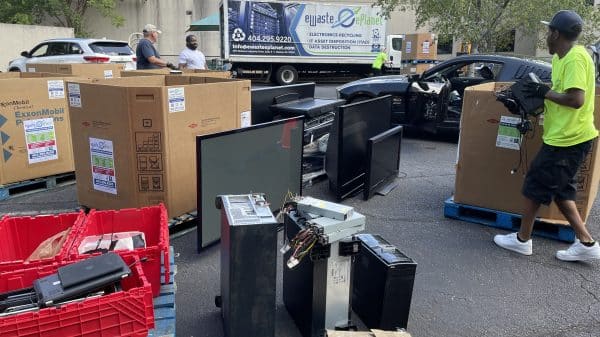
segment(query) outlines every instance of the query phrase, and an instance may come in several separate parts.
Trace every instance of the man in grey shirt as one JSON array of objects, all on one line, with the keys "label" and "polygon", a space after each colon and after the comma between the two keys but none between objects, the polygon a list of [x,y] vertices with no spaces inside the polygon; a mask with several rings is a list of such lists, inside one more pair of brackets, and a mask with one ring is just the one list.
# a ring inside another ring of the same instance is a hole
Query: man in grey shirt
[{"label": "man in grey shirt", "polygon": [[137,69],[156,69],[166,67],[173,69],[178,69],[173,64],[160,58],[160,55],[153,44],[157,42],[158,38],[158,35],[162,33],[157,27],[151,24],[146,24],[143,30],[144,38],[139,41],[136,49],[137,65]]}]

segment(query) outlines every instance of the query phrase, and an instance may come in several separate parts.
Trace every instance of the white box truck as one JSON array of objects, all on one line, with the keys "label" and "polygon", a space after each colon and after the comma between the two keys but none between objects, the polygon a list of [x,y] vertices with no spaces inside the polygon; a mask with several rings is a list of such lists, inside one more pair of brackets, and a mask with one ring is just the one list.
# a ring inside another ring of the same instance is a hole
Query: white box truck
[{"label": "white box truck", "polygon": [[254,1],[226,0],[221,3],[220,12],[221,56],[225,64],[229,64],[234,74],[242,72],[256,72],[269,74],[271,80],[282,85],[292,84],[297,81],[299,73],[314,72],[344,72],[364,75],[371,72],[371,66],[378,53],[385,47],[391,63],[385,70],[399,70],[401,66],[401,54],[403,35],[386,35],[386,19],[378,14],[379,9],[369,3],[355,4],[327,3],[320,2]]}]

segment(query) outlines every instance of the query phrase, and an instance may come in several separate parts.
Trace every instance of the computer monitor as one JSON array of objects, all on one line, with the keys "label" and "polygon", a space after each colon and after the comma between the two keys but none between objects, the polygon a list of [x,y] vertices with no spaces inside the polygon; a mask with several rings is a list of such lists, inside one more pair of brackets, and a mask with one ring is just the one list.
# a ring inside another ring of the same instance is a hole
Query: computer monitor
[{"label": "computer monitor", "polygon": [[283,86],[265,87],[253,89],[251,91],[251,119],[252,125],[273,121],[276,114],[271,110],[270,106],[292,100],[306,98],[310,98],[314,97],[315,89],[315,83],[306,83]]},{"label": "computer monitor", "polygon": [[403,133],[403,126],[397,126],[367,140],[367,163],[363,193],[364,200],[371,198],[375,193],[380,192],[384,193],[390,191],[398,185],[395,180],[399,172],[399,165],[401,149],[401,141]]},{"label": "computer monitor", "polygon": [[197,136],[197,201],[198,223],[197,233],[198,251],[220,239],[220,212],[215,206],[215,200],[218,195],[265,193],[266,200],[270,203],[273,211],[278,210],[291,195],[301,195],[303,136],[303,117],[296,117],[208,135]]},{"label": "computer monitor", "polygon": [[367,147],[367,140],[391,128],[391,95],[376,98],[341,106],[335,114],[329,137],[326,153],[326,171],[329,181],[329,186],[339,201],[359,191],[363,188],[365,180]]}]

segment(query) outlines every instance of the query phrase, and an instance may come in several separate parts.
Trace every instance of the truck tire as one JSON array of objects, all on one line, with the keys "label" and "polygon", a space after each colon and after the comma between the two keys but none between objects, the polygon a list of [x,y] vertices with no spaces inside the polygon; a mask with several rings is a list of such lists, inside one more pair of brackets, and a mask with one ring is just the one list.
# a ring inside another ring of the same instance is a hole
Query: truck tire
[{"label": "truck tire", "polygon": [[285,65],[278,68],[275,74],[275,78],[278,84],[281,85],[290,85],[295,83],[298,79],[298,73],[294,66],[289,65]]}]

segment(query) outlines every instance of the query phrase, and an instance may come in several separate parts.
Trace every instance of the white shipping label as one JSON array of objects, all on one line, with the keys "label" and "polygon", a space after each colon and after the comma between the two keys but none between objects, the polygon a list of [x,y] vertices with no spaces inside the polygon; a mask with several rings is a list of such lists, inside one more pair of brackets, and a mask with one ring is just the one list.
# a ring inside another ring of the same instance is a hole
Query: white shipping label
[{"label": "white shipping label", "polygon": [[520,123],[521,119],[517,117],[505,116],[501,116],[500,124],[498,129],[498,133],[496,141],[496,146],[502,148],[517,150],[520,150],[521,140],[522,136],[516,126]]},{"label": "white shipping label", "polygon": [[93,188],[96,190],[117,195],[117,191],[114,156],[113,142],[109,140],[100,139],[89,137],[90,145],[90,149],[92,172]]},{"label": "white shipping label", "polygon": [[429,54],[430,48],[430,42],[428,41],[424,41],[422,44],[422,49],[424,54]]},{"label": "white shipping label", "polygon": [[245,111],[240,114],[241,120],[241,127],[246,127],[251,126],[251,111]]},{"label": "white shipping label", "polygon": [[104,70],[104,78],[107,79],[113,78],[113,71],[111,70]]},{"label": "white shipping label", "polygon": [[68,83],[68,87],[69,105],[72,107],[77,107],[81,108],[82,106],[80,90],[80,85],[75,83]]},{"label": "white shipping label", "polygon": [[60,80],[50,80],[46,83],[48,83],[48,93],[49,99],[60,99],[65,98],[65,94],[64,81]]},{"label": "white shipping label", "polygon": [[27,120],[23,121],[26,142],[28,155],[28,160],[29,164],[38,163],[58,159],[56,136],[53,118],[45,118],[43,119]]},{"label": "white shipping label", "polygon": [[27,72],[36,72],[36,68],[30,67],[32,68],[29,68],[28,67]]},{"label": "white shipping label", "polygon": [[178,87],[176,88],[168,88],[168,93],[169,111],[170,113],[179,112],[185,111],[185,96],[183,87]]}]

